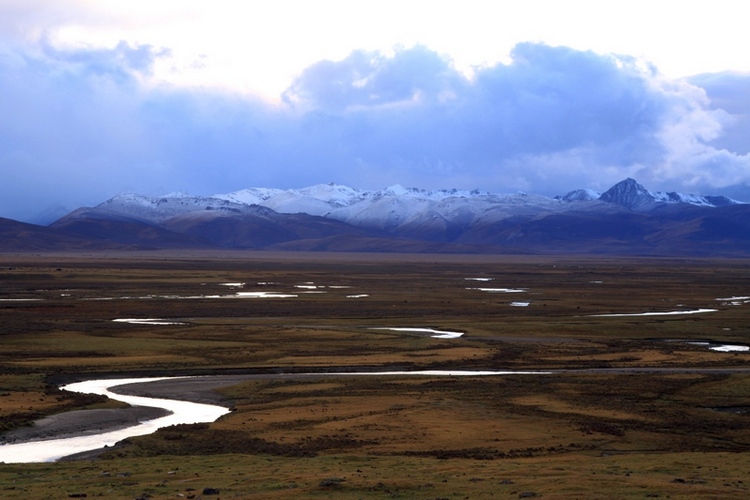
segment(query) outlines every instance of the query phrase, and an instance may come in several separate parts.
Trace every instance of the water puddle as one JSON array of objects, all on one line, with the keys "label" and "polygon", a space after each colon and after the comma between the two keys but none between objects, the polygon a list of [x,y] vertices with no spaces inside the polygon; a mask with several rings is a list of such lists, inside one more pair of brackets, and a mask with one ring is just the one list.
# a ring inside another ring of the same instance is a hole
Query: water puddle
[{"label": "water puddle", "polygon": [[476,290],[484,292],[493,293],[522,293],[527,291],[527,289],[521,288],[467,288],[467,290]]},{"label": "water puddle", "polygon": [[750,351],[750,346],[745,345],[741,345],[723,344],[710,342],[698,341],[692,341],[688,344],[695,345],[706,346],[710,350],[720,352],[746,352]]},{"label": "water puddle", "polygon": [[711,351],[728,353],[733,352],[750,352],[750,346],[738,344],[728,344],[720,341],[706,340],[694,340],[684,339],[663,338],[654,340],[670,343],[678,343],[704,347]]},{"label": "water puddle", "polygon": [[720,345],[718,346],[712,346],[708,348],[711,350],[721,352],[745,352],[750,351],[750,346],[738,345]]},{"label": "water puddle", "polygon": [[227,296],[223,298],[289,298],[294,298],[299,296],[295,294],[288,294],[273,292],[239,292],[234,296]]},{"label": "water puddle", "polygon": [[136,296],[104,297],[93,297],[83,298],[80,300],[97,301],[124,300],[157,300],[161,299],[174,300],[200,300],[223,299],[267,298],[294,298],[299,296],[296,294],[288,294],[276,292],[239,292],[229,295],[193,295],[189,296],[175,295],[158,295]]},{"label": "water puddle", "polygon": [[530,304],[530,302],[512,302],[511,301],[510,306],[517,307],[528,307]]},{"label": "water puddle", "polygon": [[413,371],[358,372],[348,372],[325,374],[332,376],[447,376],[454,377],[458,376],[462,377],[481,376],[525,375],[547,375],[555,373],[550,371],[524,371],[502,370],[417,370]]},{"label": "water puddle", "polygon": [[111,320],[114,322],[126,323],[130,324],[151,325],[186,325],[189,323],[172,321],[156,318],[143,318],[139,319],[133,318],[120,318]]},{"label": "water puddle", "polygon": [[588,315],[591,317],[623,317],[656,316],[686,315],[714,312],[717,312],[717,309],[693,309],[695,310],[675,311],[654,312],[632,313],[620,313],[606,314]]},{"label": "water puddle", "polygon": [[729,413],[739,415],[745,415],[750,413],[750,406],[734,406],[732,407],[715,407],[709,408],[713,410],[724,413]]},{"label": "water puddle", "polygon": [[[154,295],[132,296],[102,297],[83,297],[79,300],[94,301],[133,300],[202,300],[225,299],[270,298],[296,298],[303,294],[325,294],[329,292],[324,289],[348,289],[353,287],[346,285],[316,285],[310,282],[298,285],[293,285],[294,293],[289,293],[274,291],[268,291],[238,292],[231,294],[174,295]],[[217,284],[231,288],[243,288],[247,285],[242,282],[227,282]],[[368,294],[357,294],[353,295],[346,295],[345,298],[357,298],[368,297]],[[261,286],[280,285],[277,282],[258,282],[257,285]],[[44,299],[0,299],[0,301],[11,301],[42,300]]]},{"label": "water puddle", "polygon": [[714,300],[722,302],[722,305],[733,306],[740,306],[746,304],[750,304],[750,296],[732,296],[734,297],[721,298],[717,298]]},{"label": "water puddle", "polygon": [[377,327],[371,329],[382,330],[386,330],[402,332],[429,333],[432,338],[445,339],[451,339],[458,338],[464,335],[464,332],[446,331],[437,330],[429,328],[396,327]]}]

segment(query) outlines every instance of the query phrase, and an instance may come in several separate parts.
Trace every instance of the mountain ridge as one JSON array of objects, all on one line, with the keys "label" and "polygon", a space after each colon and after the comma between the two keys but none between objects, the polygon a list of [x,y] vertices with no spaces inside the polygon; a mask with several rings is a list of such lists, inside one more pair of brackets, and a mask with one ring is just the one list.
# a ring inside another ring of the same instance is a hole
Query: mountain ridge
[{"label": "mountain ridge", "polygon": [[[81,207],[44,228],[50,240],[59,239],[59,247],[74,247],[87,240],[89,246],[107,248],[237,248],[242,249],[382,251],[476,253],[545,253],[750,256],[750,209],[750,205],[724,197],[650,191],[633,179],[625,179],[602,193],[585,188],[555,198],[522,192],[503,194],[461,189],[428,190],[394,185],[378,191],[368,191],[332,183],[297,189],[249,188],[222,195],[194,196],[179,192],[155,198],[131,193],[117,195],[94,207]],[[22,239],[11,228],[0,232],[0,249],[23,247]]]},{"label": "mountain ridge", "polygon": [[744,203],[722,196],[686,194],[674,192],[652,192],[630,177],[616,184],[603,193],[588,189],[579,189],[554,198],[521,192],[509,194],[501,194],[478,190],[451,189],[431,190],[416,188],[405,188],[397,184],[381,190],[368,191],[332,183],[315,185],[300,189],[248,188],[229,193],[209,196],[195,196],[184,193],[174,193],[158,197],[152,197],[131,193],[119,194],[94,207],[75,210],[89,210],[125,215],[153,222],[162,222],[174,216],[198,210],[221,210],[239,213],[255,213],[262,207],[280,213],[303,213],[357,223],[363,218],[370,222],[382,215],[374,207],[389,213],[399,212],[399,218],[409,219],[423,207],[443,216],[451,216],[456,209],[471,202],[480,203],[484,210],[497,213],[501,210],[517,211],[567,209],[566,204],[595,201],[617,204],[632,210],[637,210],[660,203],[679,203],[707,207],[718,207]]}]

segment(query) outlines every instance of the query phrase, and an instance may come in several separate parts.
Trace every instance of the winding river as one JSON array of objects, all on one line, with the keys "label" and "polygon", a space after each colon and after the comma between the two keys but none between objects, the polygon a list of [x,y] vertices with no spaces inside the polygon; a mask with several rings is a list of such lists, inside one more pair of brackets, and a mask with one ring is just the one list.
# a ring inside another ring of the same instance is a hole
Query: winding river
[{"label": "winding river", "polygon": [[[180,424],[212,422],[230,411],[227,407],[180,400],[128,395],[114,392],[117,387],[135,384],[144,384],[166,380],[183,380],[189,384],[191,379],[217,379],[221,377],[160,377],[158,378],[138,378],[93,380],[63,385],[61,389],[74,392],[104,395],[114,400],[124,402],[132,406],[159,408],[169,413],[165,416],[143,421],[128,427],[96,434],[56,439],[47,439],[0,445],[0,462],[11,463],[50,462],[67,456],[111,446],[125,438],[150,434],[163,427]],[[444,376],[492,376],[516,374],[546,374],[550,372],[432,370],[421,371],[359,372],[300,374],[292,376],[377,376],[400,375]]]},{"label": "winding river", "polygon": [[105,395],[112,399],[124,402],[130,405],[161,408],[170,413],[165,416],[144,421],[134,426],[98,434],[9,444],[0,446],[0,462],[13,463],[42,462],[50,462],[66,456],[110,446],[125,438],[153,433],[159,428],[172,425],[214,421],[230,411],[226,407],[168,399],[162,399],[118,394],[111,391],[114,387],[127,384],[152,382],[165,379],[167,377],[157,378],[119,379],[94,380],[64,385],[61,389],[75,392]]},{"label": "winding river", "polygon": [[158,382],[163,381],[184,386],[178,392],[188,397],[195,392],[196,387],[211,388],[233,385],[245,380],[276,378],[297,378],[357,376],[444,376],[448,377],[471,376],[544,375],[564,373],[618,373],[623,374],[646,373],[750,373],[750,367],[730,368],[651,368],[604,368],[540,371],[487,370],[429,370],[307,373],[273,373],[246,375],[220,376],[137,378],[93,380],[63,385],[61,389],[74,392],[100,394],[136,407],[158,408],[169,413],[165,416],[145,420],[125,428],[86,435],[76,435],[72,437],[53,439],[45,439],[0,445],[0,463],[50,462],[72,455],[111,446],[125,438],[149,434],[162,427],[180,424],[211,422],[230,412],[229,408],[219,405],[199,403],[173,399],[130,395],[124,392],[145,391],[159,393]]}]

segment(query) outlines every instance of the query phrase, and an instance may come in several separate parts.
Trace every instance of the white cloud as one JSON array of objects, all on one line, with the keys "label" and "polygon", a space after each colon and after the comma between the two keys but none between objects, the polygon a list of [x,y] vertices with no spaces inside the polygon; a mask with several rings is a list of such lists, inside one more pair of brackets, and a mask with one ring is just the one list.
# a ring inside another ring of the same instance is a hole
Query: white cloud
[{"label": "white cloud", "polygon": [[714,0],[709,8],[700,3],[638,0],[604,2],[591,0],[528,0],[524,2],[489,3],[482,0],[466,0],[460,4],[445,0],[383,0],[373,3],[338,0],[280,0],[272,2],[238,2],[227,0],[132,0],[124,3],[101,0],[5,0],[0,7],[0,34],[31,42],[45,36],[60,49],[111,48],[121,42],[169,49],[172,55],[156,64],[154,76],[158,80],[188,86],[204,85],[244,92],[256,92],[274,100],[305,67],[324,59],[338,60],[357,49],[387,53],[395,48],[423,45],[452,58],[460,72],[509,60],[510,51],[519,42],[529,41],[605,53],[629,54],[651,61],[671,78],[732,69],[750,71],[750,60],[744,54],[750,38],[739,4],[733,0]]},{"label": "white cloud", "polygon": [[[637,59],[530,43],[515,46],[510,63],[479,67],[469,79],[449,57],[422,46],[381,52],[357,51],[338,61],[318,62],[299,74],[286,94],[292,107],[212,88],[196,89],[146,82],[157,64],[170,56],[157,47],[119,43],[112,48],[62,49],[42,42],[29,50],[8,47],[0,58],[0,95],[7,96],[0,122],[0,166],[5,176],[0,188],[0,215],[28,220],[42,203],[76,206],[101,201],[121,191],[152,193],[182,190],[204,195],[256,186],[288,188],[333,181],[365,188],[379,188],[396,183],[425,187],[479,188],[502,192],[521,190],[553,195],[584,187],[603,189],[626,177],[634,177],[652,189],[730,189],[746,193],[750,178],[747,156],[718,145],[727,126],[742,127],[743,120],[731,120],[739,111],[718,109],[704,90],[687,82],[668,79]],[[731,90],[746,83],[741,78],[734,83],[723,81],[723,96],[745,95]]]}]

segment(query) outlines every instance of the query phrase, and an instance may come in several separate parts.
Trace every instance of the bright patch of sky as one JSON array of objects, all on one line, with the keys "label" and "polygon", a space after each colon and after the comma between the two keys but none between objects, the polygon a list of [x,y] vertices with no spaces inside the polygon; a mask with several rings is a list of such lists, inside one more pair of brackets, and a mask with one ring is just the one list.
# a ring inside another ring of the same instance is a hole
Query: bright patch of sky
[{"label": "bright patch of sky", "polygon": [[0,12],[0,217],[38,221],[127,191],[150,195],[181,191],[204,195],[230,192],[249,187],[298,188],[331,181],[368,190],[398,184],[429,189],[452,188],[559,195],[578,188],[604,189],[629,176],[653,190],[726,195],[750,202],[750,60],[745,54],[750,38],[740,4],[724,0],[710,3],[635,0],[626,2],[532,0],[514,3],[425,1],[352,2],[339,0],[258,2],[141,0],[114,2],[101,0],[4,0]]},{"label": "bright patch of sky", "polygon": [[718,1],[708,9],[700,3],[637,1],[623,2],[531,0],[500,5],[474,0],[464,2],[411,0],[365,3],[342,0],[255,2],[188,0],[134,0],[127,2],[67,0],[52,3],[48,1],[10,1],[25,18],[26,37],[47,36],[55,46],[63,48],[113,48],[122,41],[136,45],[148,45],[169,51],[156,67],[154,78],[186,85],[208,85],[261,94],[275,100],[304,68],[324,59],[343,60],[352,50],[391,51],[397,47],[426,46],[451,58],[458,69],[470,73],[475,66],[510,62],[510,52],[518,42],[529,41],[598,52],[631,55],[654,63],[669,78],[729,70],[750,71],[750,61],[742,54],[748,38],[743,16],[730,14],[738,9],[736,2]]}]

